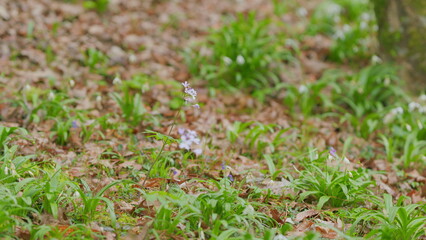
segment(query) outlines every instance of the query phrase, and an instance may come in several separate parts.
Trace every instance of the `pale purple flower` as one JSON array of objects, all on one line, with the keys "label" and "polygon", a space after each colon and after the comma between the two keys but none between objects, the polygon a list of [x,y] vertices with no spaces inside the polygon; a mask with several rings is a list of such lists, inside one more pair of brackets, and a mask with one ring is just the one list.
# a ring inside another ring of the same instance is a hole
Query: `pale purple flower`
[{"label": "pale purple flower", "polygon": [[185,93],[186,93],[190,96],[195,100],[197,95],[197,92],[192,88],[187,88],[185,89]]},{"label": "pale purple flower", "polygon": [[185,133],[185,129],[183,128],[179,128],[178,131],[179,134],[182,135]]},{"label": "pale purple flower", "polygon": [[[186,81],[183,83],[182,84],[184,88],[184,93],[187,95],[184,98],[186,104],[193,103],[197,102],[196,101],[197,94],[196,90],[189,86],[191,85]],[[201,107],[197,104],[192,104],[193,107],[198,109]]]},{"label": "pale purple flower", "polygon": [[179,143],[179,147],[180,149],[184,149],[189,151],[192,150],[197,156],[202,154],[202,150],[199,148],[194,149],[193,150],[192,145],[198,145],[202,142],[201,141],[198,137],[196,132],[194,131],[182,128],[180,128],[179,127],[178,132],[181,136],[181,142]]},{"label": "pale purple flower", "polygon": [[329,154],[334,157],[337,157],[336,150],[332,147],[330,147]]},{"label": "pale purple flower", "polygon": [[234,180],[234,179],[232,175],[233,174],[229,174],[228,177],[232,183]]},{"label": "pale purple flower", "polygon": [[181,84],[183,85],[185,89],[190,87],[190,84],[186,81],[183,83]]},{"label": "pale purple flower", "polygon": [[193,152],[198,156],[202,154],[202,149],[200,148],[196,149],[194,149]]},{"label": "pale purple flower", "polygon": [[72,121],[72,128],[78,128],[79,126],[78,127],[78,122],[76,121]]}]

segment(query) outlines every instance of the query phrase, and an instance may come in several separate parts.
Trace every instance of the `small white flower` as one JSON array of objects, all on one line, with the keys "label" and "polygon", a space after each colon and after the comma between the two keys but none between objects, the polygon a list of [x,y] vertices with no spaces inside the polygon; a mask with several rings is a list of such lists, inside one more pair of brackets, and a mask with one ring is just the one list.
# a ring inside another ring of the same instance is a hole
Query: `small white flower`
[{"label": "small white flower", "polygon": [[294,49],[298,49],[299,47],[299,43],[294,39],[289,38],[285,40],[285,45],[288,47],[290,47]]},{"label": "small white flower", "polygon": [[309,12],[305,9],[307,8],[300,7],[302,8],[298,8],[296,13],[298,13],[296,14],[300,17],[306,17],[308,13]]},{"label": "small white flower", "polygon": [[364,21],[363,20],[360,24],[360,29],[362,30],[367,29],[368,25],[368,23]]},{"label": "small white flower", "polygon": [[96,98],[96,102],[101,102],[102,100],[102,96],[100,95],[99,94]]},{"label": "small white flower", "polygon": [[397,115],[403,114],[404,111],[402,107],[397,107],[391,110],[391,112],[392,114]]},{"label": "small white flower", "polygon": [[80,197],[80,193],[77,191],[75,191],[73,195],[75,198],[79,198]]},{"label": "small white flower", "polygon": [[345,158],[344,156],[343,161],[345,164],[349,164],[350,162],[348,158],[346,156]]},{"label": "small white flower", "polygon": [[426,101],[426,94],[422,94],[419,98],[420,101]]},{"label": "small white flower", "polygon": [[75,82],[72,78],[69,82],[70,87],[74,87],[75,86]]},{"label": "small white flower", "polygon": [[131,56],[130,54],[128,58],[130,63],[135,63],[137,61],[137,57],[133,54],[131,54]]},{"label": "small white flower", "polygon": [[273,239],[274,240],[288,240],[288,238],[281,234],[276,235]]},{"label": "small white flower", "polygon": [[422,109],[422,107],[419,103],[415,102],[410,102],[408,106],[409,107],[409,111],[412,112],[416,110],[418,110]]},{"label": "small white flower", "polygon": [[298,92],[301,94],[308,92],[308,88],[304,85],[301,85],[300,87],[299,85]]},{"label": "small white flower", "polygon": [[31,89],[31,85],[27,84],[26,84],[24,88],[25,91],[29,91]]},{"label": "small white flower", "polygon": [[389,113],[385,115],[384,119],[384,123],[387,124],[391,122],[397,115],[399,115],[403,114],[404,111],[402,107],[398,107],[391,109],[391,111]]},{"label": "small white flower", "polygon": [[290,218],[286,218],[285,222],[288,223],[295,225],[293,224],[295,224],[293,220]]},{"label": "small white flower", "polygon": [[51,91],[50,90],[48,97],[48,99],[52,101],[55,97],[55,94]]},{"label": "small white flower", "polygon": [[371,15],[368,13],[362,13],[361,18],[362,20],[367,22],[371,20]]},{"label": "small white flower", "polygon": [[390,78],[388,77],[387,76],[384,80],[384,84],[387,86],[389,86],[391,82]]},{"label": "small white flower", "polygon": [[113,84],[115,85],[119,85],[123,82],[122,81],[118,75],[117,74],[113,80]]},{"label": "small white flower", "polygon": [[245,62],[245,60],[243,56],[242,55],[238,55],[236,59],[236,61],[239,65],[243,65]]},{"label": "small white flower", "polygon": [[225,65],[229,65],[228,66],[232,64],[232,59],[226,56],[222,57],[223,62],[224,60]]},{"label": "small white flower", "polygon": [[339,23],[341,20],[340,16],[336,15],[337,16],[334,16],[333,20],[335,23]]},{"label": "small white flower", "polygon": [[341,40],[345,39],[345,35],[343,31],[339,30],[337,30],[333,36],[334,39],[343,39]]},{"label": "small white flower", "polygon": [[406,123],[406,127],[407,131],[411,132],[412,130],[412,129],[411,125],[407,124]]},{"label": "small white flower", "polygon": [[352,27],[350,25],[346,24],[345,24],[342,29],[344,33],[350,32],[352,29]]},{"label": "small white flower", "polygon": [[373,55],[371,59],[372,64],[377,64],[382,62],[382,59],[376,55]]},{"label": "small white flower", "polygon": [[328,11],[330,15],[339,15],[342,10],[342,7],[339,5],[335,3],[332,3],[328,5]]}]

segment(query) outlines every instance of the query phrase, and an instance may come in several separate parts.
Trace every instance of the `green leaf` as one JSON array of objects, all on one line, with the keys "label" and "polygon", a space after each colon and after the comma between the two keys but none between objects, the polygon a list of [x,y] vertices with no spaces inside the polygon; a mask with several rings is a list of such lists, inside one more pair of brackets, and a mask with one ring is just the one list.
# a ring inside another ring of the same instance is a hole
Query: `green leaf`
[{"label": "green leaf", "polygon": [[319,200],[317,206],[318,209],[321,209],[325,203],[329,201],[330,197],[331,196],[322,196]]}]

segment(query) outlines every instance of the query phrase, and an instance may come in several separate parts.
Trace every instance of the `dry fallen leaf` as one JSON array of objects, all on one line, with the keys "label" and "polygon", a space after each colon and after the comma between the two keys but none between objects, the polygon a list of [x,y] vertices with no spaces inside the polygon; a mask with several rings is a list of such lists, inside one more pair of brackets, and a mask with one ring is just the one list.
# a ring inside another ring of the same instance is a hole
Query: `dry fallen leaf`
[{"label": "dry fallen leaf", "polygon": [[308,209],[310,210],[307,210],[303,212],[301,212],[296,215],[295,222],[299,222],[303,221],[306,217],[307,218],[317,215],[319,212],[319,211],[312,209]]}]

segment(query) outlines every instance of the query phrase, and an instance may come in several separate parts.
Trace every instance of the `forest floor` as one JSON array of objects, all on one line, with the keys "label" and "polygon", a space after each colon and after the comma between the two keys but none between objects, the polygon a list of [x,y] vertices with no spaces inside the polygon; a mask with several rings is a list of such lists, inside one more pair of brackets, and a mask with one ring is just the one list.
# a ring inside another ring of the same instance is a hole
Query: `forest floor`
[{"label": "forest floor", "polygon": [[48,0],[0,1],[0,142],[0,239],[353,239],[426,239],[426,128],[426,96],[409,94],[396,74],[396,67],[384,64],[374,53],[377,44],[374,40],[377,29],[371,7],[367,1],[303,1],[235,0],[110,0],[82,1]]}]

